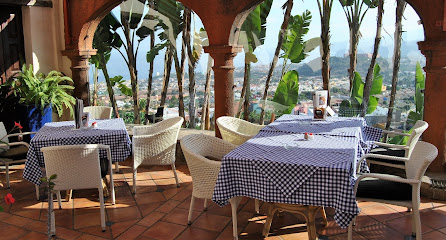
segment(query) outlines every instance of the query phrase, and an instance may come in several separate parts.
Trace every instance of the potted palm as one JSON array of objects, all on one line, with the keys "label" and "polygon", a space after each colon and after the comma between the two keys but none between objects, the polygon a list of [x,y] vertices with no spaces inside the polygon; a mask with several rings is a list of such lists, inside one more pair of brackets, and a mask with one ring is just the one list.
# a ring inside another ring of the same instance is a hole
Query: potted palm
[{"label": "potted palm", "polygon": [[52,118],[52,109],[61,117],[64,109],[69,109],[72,116],[73,114],[73,105],[75,102],[75,98],[69,94],[74,87],[70,85],[74,81],[70,78],[62,75],[62,73],[56,71],[52,71],[47,74],[34,74],[33,67],[31,64],[27,69],[26,65],[23,65],[22,70],[17,77],[5,84],[10,86],[12,91],[15,96],[19,97],[19,103],[16,109],[16,113],[22,116],[18,116],[25,131],[37,131],[47,122],[51,122]]}]

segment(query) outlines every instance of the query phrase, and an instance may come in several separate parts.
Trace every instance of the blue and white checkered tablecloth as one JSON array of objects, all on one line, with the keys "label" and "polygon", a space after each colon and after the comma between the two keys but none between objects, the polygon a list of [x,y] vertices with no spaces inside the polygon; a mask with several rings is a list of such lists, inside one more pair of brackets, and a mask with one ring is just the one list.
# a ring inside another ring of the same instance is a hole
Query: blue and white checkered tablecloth
[{"label": "blue and white checkered tablecloth", "polygon": [[[90,121],[89,126],[96,120],[98,128],[87,128],[75,129],[74,121],[54,122],[45,124],[31,140],[23,175],[24,179],[40,186],[42,174],[41,167],[44,167],[44,159],[43,154],[39,149],[50,146],[66,145],[89,144],[99,144],[110,145],[112,162],[120,162],[125,160],[131,153],[131,142],[122,119],[95,120]],[[100,158],[106,158],[106,151],[101,149],[100,154]]]},{"label": "blue and white checkered tablecloth", "polygon": [[[355,170],[356,162],[363,153],[368,151],[366,142],[380,139],[381,130],[366,127],[364,119],[358,118],[330,118],[326,121],[312,121],[307,117],[291,115],[284,115],[275,122],[262,129],[260,133],[222,158],[222,165],[214,191],[213,201],[222,206],[229,203],[229,199],[236,196],[246,196],[268,202],[275,202],[332,207],[336,209],[335,220],[341,227],[347,227],[350,222],[359,212],[355,199],[353,187],[355,180]],[[315,136],[314,140],[303,140],[304,132],[314,132]]]}]

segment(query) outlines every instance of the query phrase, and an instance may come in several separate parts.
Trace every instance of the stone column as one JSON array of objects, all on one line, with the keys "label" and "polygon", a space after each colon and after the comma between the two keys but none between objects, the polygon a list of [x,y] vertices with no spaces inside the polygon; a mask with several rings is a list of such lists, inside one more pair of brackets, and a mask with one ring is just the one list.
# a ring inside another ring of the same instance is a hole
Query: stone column
[{"label": "stone column", "polygon": [[[214,64],[213,68],[214,72],[214,89],[215,103],[214,120],[221,116],[234,116],[234,92],[233,88],[234,82],[233,73],[235,68],[233,65],[233,59],[237,53],[242,51],[242,46],[233,46],[225,45],[223,46],[208,46],[204,48],[205,52],[209,53],[214,60]],[[216,136],[222,138],[219,130],[217,124],[215,124],[216,130]]]},{"label": "stone column", "polygon": [[424,41],[419,43],[419,48],[426,58],[426,65],[424,69],[426,73],[424,111],[424,120],[429,123],[429,128],[423,133],[423,140],[433,144],[437,147],[439,152],[436,160],[430,165],[429,170],[433,172],[444,172],[445,168],[444,164],[446,151],[445,152],[446,124],[446,94],[446,41]]},{"label": "stone column", "polygon": [[89,50],[66,50],[62,51],[62,55],[67,56],[71,61],[72,78],[74,82],[74,97],[78,98],[83,100],[85,107],[90,105],[89,83],[88,70],[89,72],[88,60],[91,56],[96,54],[96,49],[91,49]]}]

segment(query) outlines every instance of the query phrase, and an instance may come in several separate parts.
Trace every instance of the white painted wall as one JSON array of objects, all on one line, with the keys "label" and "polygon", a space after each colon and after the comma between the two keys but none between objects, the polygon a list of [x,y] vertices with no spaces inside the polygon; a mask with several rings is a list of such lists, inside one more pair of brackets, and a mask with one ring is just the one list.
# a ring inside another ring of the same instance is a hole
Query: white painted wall
[{"label": "white painted wall", "polygon": [[33,64],[35,72],[47,73],[52,70],[56,70],[62,72],[71,77],[71,72],[70,68],[71,64],[70,60],[66,57],[62,56],[61,52],[64,48],[64,31],[63,8],[63,2],[55,0],[52,8],[27,6],[22,7],[25,54],[27,64]]}]

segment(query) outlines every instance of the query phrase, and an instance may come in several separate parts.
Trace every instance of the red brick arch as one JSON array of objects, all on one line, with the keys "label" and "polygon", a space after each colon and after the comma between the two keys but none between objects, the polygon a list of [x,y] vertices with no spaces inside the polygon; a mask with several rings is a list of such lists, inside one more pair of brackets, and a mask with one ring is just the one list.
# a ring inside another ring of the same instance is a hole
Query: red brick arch
[{"label": "red brick arch", "polygon": [[[446,42],[445,11],[445,0],[407,0],[421,18],[424,28],[425,40],[419,43],[420,50],[426,57],[426,64],[424,68],[426,72],[425,107],[424,118],[430,125],[424,135],[423,139],[436,145],[439,151],[439,156],[430,167],[431,171],[445,171],[444,167],[446,136],[446,97]],[[233,115],[233,65],[232,58],[242,49],[235,45],[238,33],[237,29],[241,26],[246,16],[261,0],[180,0],[199,15],[204,25],[207,29],[211,45],[205,49],[214,59],[216,111],[214,116]],[[75,82],[75,95],[89,103],[87,78],[88,70],[87,61],[90,55],[94,55],[95,51],[92,47],[92,42],[95,30],[101,19],[115,7],[120,4],[123,0],[64,0],[66,48],[63,54],[69,57],[72,61],[73,78]]]}]

